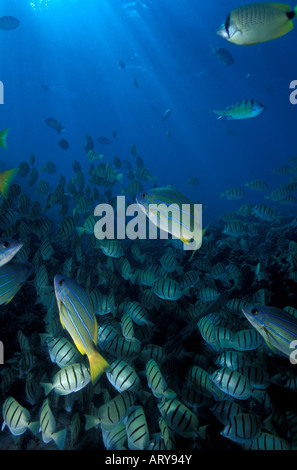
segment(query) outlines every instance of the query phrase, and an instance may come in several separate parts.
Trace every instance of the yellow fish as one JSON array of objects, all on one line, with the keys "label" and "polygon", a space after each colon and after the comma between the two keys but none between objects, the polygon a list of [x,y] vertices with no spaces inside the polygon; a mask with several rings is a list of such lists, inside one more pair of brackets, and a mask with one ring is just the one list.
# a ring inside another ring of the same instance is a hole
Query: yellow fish
[{"label": "yellow fish", "polygon": [[15,169],[8,170],[0,173],[0,192],[4,195],[2,196],[6,196],[9,186],[11,180],[18,174],[19,170],[18,168],[13,168]]},{"label": "yellow fish", "polygon": [[231,120],[246,119],[253,118],[263,113],[266,108],[263,104],[256,100],[252,99],[246,99],[248,100],[243,100],[232,105],[228,107],[224,110],[213,110],[213,112],[219,116],[218,119],[220,119],[225,116],[227,120]]},{"label": "yellow fish", "polygon": [[294,25],[292,19],[297,15],[297,5],[292,11],[289,5],[280,3],[270,2],[261,2],[242,6],[233,10],[229,13],[225,22],[218,30],[217,34],[227,40],[237,45],[251,45],[272,40],[284,35],[293,29]]},{"label": "yellow fish", "polygon": [[59,310],[61,324],[68,332],[72,338],[77,348],[82,355],[86,354],[88,358],[90,366],[90,371],[92,383],[95,383],[103,372],[109,369],[109,365],[105,359],[100,355],[95,346],[98,340],[98,326],[92,305],[90,300],[82,288],[70,279],[60,275],[56,275],[54,279],[55,294]]}]

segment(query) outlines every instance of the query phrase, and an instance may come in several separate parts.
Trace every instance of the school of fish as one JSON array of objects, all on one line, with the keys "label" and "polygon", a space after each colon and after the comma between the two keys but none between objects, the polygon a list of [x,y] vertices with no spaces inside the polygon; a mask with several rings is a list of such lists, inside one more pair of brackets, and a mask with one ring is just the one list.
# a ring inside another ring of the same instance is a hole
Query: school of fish
[{"label": "school of fish", "polygon": [[[111,163],[94,146],[111,146],[117,134],[114,128],[111,138],[85,136],[86,142],[82,156],[89,169],[85,173],[79,161],[72,161],[73,173],[61,176],[53,189],[46,176],[57,174],[56,164],[51,160],[41,167],[34,153],[15,168],[0,172],[0,338],[4,344],[4,363],[0,366],[1,449],[79,449],[187,451],[219,449],[228,450],[297,450],[297,375],[297,239],[297,157],[287,157],[279,167],[270,170],[279,180],[279,186],[272,188],[262,179],[247,181],[244,187],[234,186],[216,196],[232,202],[232,208],[203,229],[191,213],[194,203],[169,183],[161,187],[145,165],[134,142],[129,149],[134,163],[115,156]],[[268,2],[240,7],[232,11],[218,31],[219,36],[238,45],[251,45],[281,37],[292,29],[296,10],[285,5]],[[114,206],[118,195],[126,195],[127,201],[137,204],[144,217],[172,236],[165,240],[102,240],[95,236],[98,219],[94,210],[100,203]],[[246,99],[215,113],[221,118],[244,119],[260,116],[266,107],[254,99]],[[160,216],[149,212],[149,204],[175,205],[178,216],[183,212],[183,203],[190,207],[188,225],[181,226],[180,218],[172,217],[170,229],[163,225]],[[0,18],[0,29],[9,30],[19,27],[19,20],[9,16]],[[213,52],[229,67],[235,61],[225,48],[213,48]],[[60,134],[67,130],[56,118],[44,119],[46,126]],[[191,253],[185,249],[197,224],[202,234]],[[5,151],[9,128],[0,132],[0,145]],[[69,149],[69,142],[62,138],[57,144],[64,150]],[[199,179],[192,175],[186,184],[197,187]],[[36,189],[36,201],[27,195],[26,188]],[[259,195],[257,204],[248,201],[251,193]],[[167,108],[161,121],[169,120],[172,110]],[[123,186],[123,177],[129,178],[128,187]],[[119,67],[123,71],[126,65],[120,60]]]}]

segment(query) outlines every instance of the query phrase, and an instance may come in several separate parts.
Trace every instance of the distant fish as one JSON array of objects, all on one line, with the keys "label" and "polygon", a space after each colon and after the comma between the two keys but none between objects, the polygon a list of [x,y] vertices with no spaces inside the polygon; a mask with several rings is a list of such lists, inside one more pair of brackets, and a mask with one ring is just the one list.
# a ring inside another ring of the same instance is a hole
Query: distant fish
[{"label": "distant fish", "polygon": [[167,120],[170,116],[172,114],[172,110],[168,108],[168,109],[165,110],[163,117],[163,121]]},{"label": "distant fish", "polygon": [[247,119],[256,117],[263,113],[266,108],[263,104],[256,100],[252,99],[248,99],[236,103],[228,107],[224,110],[213,110],[213,112],[219,116],[218,119],[220,119],[225,116],[227,120],[232,120]]},{"label": "distant fish", "polygon": [[98,138],[97,139],[97,140],[100,144],[105,145],[110,145],[113,143],[106,137],[102,136]]},{"label": "distant fish", "polygon": [[54,118],[48,118],[43,122],[49,127],[56,130],[58,133],[59,134],[66,129],[61,125],[61,123]]},{"label": "distant fish", "polygon": [[138,153],[138,151],[136,146],[133,142],[133,144],[131,144],[130,151],[131,155],[135,157],[137,157]]},{"label": "distant fish", "polygon": [[65,150],[68,149],[69,149],[70,146],[68,141],[65,139],[61,139],[58,143],[58,144],[61,148]]},{"label": "distant fish", "polygon": [[139,86],[139,84],[136,78],[134,78],[134,85],[137,89]]},{"label": "distant fish", "polygon": [[217,55],[222,62],[226,65],[229,66],[233,65],[234,61],[234,59],[230,52],[227,49],[223,48],[219,48],[212,46],[211,45],[213,54]]},{"label": "distant fish", "polygon": [[87,154],[89,151],[94,149],[94,142],[93,138],[89,135],[85,135],[86,142],[87,140],[85,147],[84,145],[84,150],[85,150]]},{"label": "distant fish", "polygon": [[0,17],[0,29],[3,30],[11,30],[16,28],[19,26],[20,22],[21,21],[16,18],[11,16],[2,16],[4,17]]},{"label": "distant fish", "polygon": [[125,64],[121,59],[118,63],[118,65],[119,69],[123,70],[125,68]]},{"label": "distant fish", "polygon": [[199,183],[199,179],[196,177],[194,176],[190,178],[187,182],[188,185],[193,186],[197,186]]},{"label": "distant fish", "polygon": [[6,150],[7,149],[7,145],[6,140],[9,130],[9,128],[8,128],[6,129],[5,129],[1,131],[0,132],[0,146]]}]

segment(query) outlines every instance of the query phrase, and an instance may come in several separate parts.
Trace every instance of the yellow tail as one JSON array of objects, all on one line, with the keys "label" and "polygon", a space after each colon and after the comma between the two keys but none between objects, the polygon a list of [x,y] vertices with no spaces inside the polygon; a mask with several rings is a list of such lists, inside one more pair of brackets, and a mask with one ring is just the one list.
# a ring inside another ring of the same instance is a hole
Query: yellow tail
[{"label": "yellow tail", "polygon": [[5,129],[1,131],[0,132],[0,146],[4,148],[5,150],[7,149],[6,138],[9,131],[9,128],[8,128],[6,129]]},{"label": "yellow tail", "polygon": [[5,196],[9,187],[10,182],[17,174],[19,170],[18,168],[13,168],[15,169],[8,170],[1,173],[0,174],[0,192]]},{"label": "yellow tail", "polygon": [[96,383],[96,382],[103,373],[110,368],[110,367],[106,360],[94,349],[94,352],[88,356],[90,367],[91,380],[93,384]]}]

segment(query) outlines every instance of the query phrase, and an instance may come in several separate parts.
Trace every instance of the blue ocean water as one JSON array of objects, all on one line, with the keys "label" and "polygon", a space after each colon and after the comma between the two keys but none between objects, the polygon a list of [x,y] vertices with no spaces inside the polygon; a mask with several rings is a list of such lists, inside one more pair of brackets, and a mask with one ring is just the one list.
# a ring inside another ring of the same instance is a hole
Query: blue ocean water
[{"label": "blue ocean water", "polygon": [[[295,145],[294,140],[297,108],[289,102],[289,83],[297,77],[293,59],[295,31],[277,40],[250,47],[240,47],[223,40],[214,33],[224,21],[228,12],[238,5],[235,1],[209,2],[158,0],[123,1],[119,0],[46,0],[20,1],[2,0],[1,15],[12,15],[22,20],[17,30],[1,31],[1,78],[5,92],[5,103],[1,107],[1,126],[10,128],[8,152],[1,151],[2,166],[6,168],[20,163],[35,152],[37,168],[49,160],[55,161],[59,173],[69,176],[73,173],[71,162],[75,159],[86,165],[83,147],[86,133],[96,138],[102,135],[111,138],[112,129],[116,129],[117,137],[109,148],[96,143],[95,150],[104,154],[104,162],[111,161],[115,155],[134,162],[129,150],[133,142],[149,171],[158,178],[158,186],[173,185],[190,198],[201,202],[208,207],[204,212],[204,222],[215,221],[222,212],[239,208],[239,203],[218,198],[220,193],[233,186],[241,186],[254,179],[265,179],[272,189],[288,180],[272,174],[273,169],[286,162],[286,158],[294,155]],[[257,119],[238,121],[217,120],[212,109],[223,109],[241,99],[259,99],[268,109]],[[57,146],[59,136],[44,124],[46,117],[56,117],[66,129],[62,136],[70,142],[70,149],[66,151]],[[234,58],[234,65],[227,67],[212,51],[211,46],[227,48]],[[192,188],[185,184],[192,175],[199,177],[200,185]],[[259,196],[249,191],[247,201],[254,203]],[[168,107],[172,110],[171,116],[163,122],[163,114]],[[119,67],[119,60],[125,63],[124,70]]]},{"label": "blue ocean water", "polygon": [[[151,342],[172,349],[170,359],[164,363],[165,373],[180,398],[191,365],[200,364],[210,376],[216,368],[217,355],[226,347],[237,345],[234,338],[246,329],[257,338],[248,354],[269,376],[269,396],[259,404],[251,400],[250,408],[264,421],[270,413],[275,413],[276,436],[291,442],[279,445],[296,447],[296,436],[292,436],[289,419],[278,422],[278,413],[296,412],[295,387],[289,361],[272,353],[257,332],[242,315],[242,302],[296,308],[296,205],[285,205],[268,200],[277,215],[290,215],[284,233],[275,219],[264,224],[255,218],[250,222],[259,225],[259,238],[246,236],[227,239],[217,221],[224,212],[236,211],[244,204],[268,203],[264,196],[296,177],[296,163],[292,174],[277,174],[273,171],[283,165],[293,165],[289,159],[295,156],[295,133],[297,107],[290,102],[290,83],[296,79],[295,53],[296,29],[276,40],[246,47],[233,45],[215,34],[231,10],[238,6],[238,1],[151,0],[1,0],[0,17],[13,16],[20,20],[19,26],[11,30],[0,30],[0,79],[4,87],[4,104],[0,104],[0,130],[8,128],[7,150],[0,148],[1,171],[17,167],[34,153],[38,177],[37,184],[30,186],[27,177],[18,176],[13,180],[32,201],[40,200],[43,216],[58,222],[51,235],[54,255],[45,260],[37,256],[43,237],[35,226],[26,240],[29,247],[28,258],[34,265],[33,276],[7,306],[2,304],[1,330],[12,339],[4,353],[14,355],[19,322],[32,342],[32,350],[43,362],[40,371],[48,373],[50,381],[58,368],[49,361],[48,352],[38,336],[45,331],[45,319],[52,306],[60,327],[52,280],[71,258],[74,265],[73,278],[95,295],[115,295],[116,314],[107,319],[119,328],[124,301],[143,301],[144,284],[131,279],[142,269],[141,254],[149,261],[144,269],[150,274],[159,273],[165,244],[138,244],[141,253],[132,252],[131,244],[124,259],[108,259],[98,250],[94,255],[90,238],[80,239],[74,229],[68,240],[59,241],[56,237],[58,224],[62,221],[59,204],[45,212],[46,195],[37,194],[37,185],[41,179],[48,180],[52,194],[63,174],[67,183],[75,176],[73,161],[79,162],[87,181],[90,164],[85,156],[86,134],[93,138],[96,152],[103,155],[102,162],[113,164],[115,155],[136,167],[136,159],[131,153],[131,145],[135,145],[144,165],[157,180],[157,187],[172,186],[190,199],[203,205],[203,226],[209,224],[205,247],[192,263],[178,250],[173,251],[180,269],[169,273],[181,286],[187,274],[199,276],[193,282],[190,296],[183,290],[176,302],[159,295],[148,315],[157,325],[140,334],[144,346]],[[237,449],[239,444],[221,437],[222,422],[209,412],[216,399],[206,393],[198,407],[202,426],[210,424],[210,439],[193,441],[171,422],[177,438],[177,450],[222,449]],[[230,333],[229,341],[209,346],[203,334],[188,338],[175,349],[169,341],[187,325],[197,332],[197,319],[202,311],[203,315],[209,314],[212,325]],[[218,119],[213,109],[223,109],[237,102],[249,99],[259,100],[267,109],[255,119],[237,120]],[[41,393],[31,407],[23,390],[26,374],[8,385],[9,393],[30,409],[36,420],[45,395]],[[151,435],[159,432],[157,401],[152,395],[144,405]],[[70,441],[71,414],[64,402],[54,412],[60,428],[67,428],[67,449]],[[54,441],[48,445],[27,431],[23,448],[56,448]],[[97,434],[85,432],[84,421],[81,430],[81,449],[97,448]],[[233,187],[243,188],[247,194],[239,202],[221,198],[220,194]],[[104,376],[102,387],[106,395],[93,398],[98,407],[117,393]],[[112,196],[121,195],[129,183],[128,170],[122,166],[123,180],[112,186]],[[234,59],[234,64],[227,67],[213,51],[214,47],[227,49]],[[264,180],[269,186],[269,191],[256,193],[244,185],[254,180]],[[65,129],[59,134],[44,123],[47,118],[56,118]],[[5,427],[0,446],[6,450],[12,443],[11,432]],[[136,357],[136,367],[147,390],[144,362]],[[85,401],[74,406],[82,418],[90,401],[86,391]],[[38,275],[44,266],[48,269],[48,285],[44,286]],[[58,170],[52,175],[41,170],[51,160]],[[127,277],[123,267],[128,259],[133,270]],[[215,312],[208,310],[217,297],[220,301]],[[70,148],[63,149],[59,144],[60,139],[67,139]],[[191,177],[199,178],[199,184],[194,186],[187,184]],[[27,213],[22,218],[31,226],[35,224]],[[51,288],[50,302],[41,290]],[[97,140],[102,136],[111,141],[107,146]],[[152,187],[151,181],[142,183],[147,190]],[[6,397],[3,384],[1,407]],[[6,203],[16,208],[16,199]],[[78,203],[72,192],[70,203]],[[169,118],[164,119],[165,110],[170,110]],[[7,208],[4,200],[0,215]],[[291,331],[297,331],[295,319]],[[188,406],[196,412],[196,404]],[[110,362],[118,356],[109,355]]]}]

